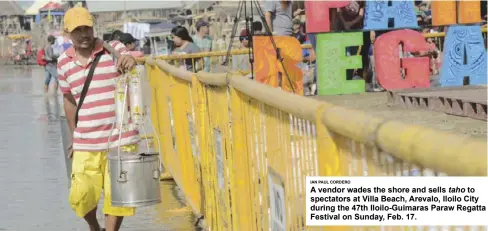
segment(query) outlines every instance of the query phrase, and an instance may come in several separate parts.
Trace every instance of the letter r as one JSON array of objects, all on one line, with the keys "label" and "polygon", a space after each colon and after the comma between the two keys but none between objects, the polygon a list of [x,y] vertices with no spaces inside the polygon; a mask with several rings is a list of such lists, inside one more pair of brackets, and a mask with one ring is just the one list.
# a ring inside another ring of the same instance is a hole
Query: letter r
[{"label": "letter r", "polygon": [[330,31],[330,26],[329,13],[330,9],[344,7],[350,4],[350,0],[344,1],[305,1],[305,11],[307,18],[306,31],[309,33],[321,33]]}]

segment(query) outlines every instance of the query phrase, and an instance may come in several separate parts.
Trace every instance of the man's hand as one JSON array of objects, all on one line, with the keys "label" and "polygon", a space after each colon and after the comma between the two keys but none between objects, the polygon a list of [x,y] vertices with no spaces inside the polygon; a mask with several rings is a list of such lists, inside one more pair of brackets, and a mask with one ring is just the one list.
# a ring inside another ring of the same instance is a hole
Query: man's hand
[{"label": "man's hand", "polygon": [[128,70],[130,70],[135,67],[136,63],[136,62],[135,58],[129,55],[123,55],[118,59],[117,64],[117,70],[123,73],[124,73]]},{"label": "man's hand", "polygon": [[72,159],[73,155],[73,145],[71,142],[70,146],[67,147],[67,153],[68,159]]}]

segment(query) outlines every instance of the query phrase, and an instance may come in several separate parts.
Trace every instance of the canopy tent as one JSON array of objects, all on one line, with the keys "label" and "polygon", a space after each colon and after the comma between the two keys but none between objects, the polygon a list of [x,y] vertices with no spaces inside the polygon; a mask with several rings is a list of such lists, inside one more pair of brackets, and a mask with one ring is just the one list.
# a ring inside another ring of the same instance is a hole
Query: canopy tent
[{"label": "canopy tent", "polygon": [[64,10],[63,6],[59,3],[56,3],[51,1],[49,2],[40,9],[39,10],[40,12],[45,11],[64,11]]},{"label": "canopy tent", "polygon": [[27,15],[35,15],[39,14],[40,9],[45,7],[48,3],[52,2],[57,3],[61,3],[62,0],[37,0],[26,10],[24,14]]},{"label": "canopy tent", "polygon": [[36,15],[36,19],[35,19],[37,23],[40,23],[41,21],[41,16],[48,15],[49,12],[52,17],[53,16],[62,16],[66,13],[65,12],[51,11],[52,12],[45,11],[47,12],[40,12],[40,13]]}]

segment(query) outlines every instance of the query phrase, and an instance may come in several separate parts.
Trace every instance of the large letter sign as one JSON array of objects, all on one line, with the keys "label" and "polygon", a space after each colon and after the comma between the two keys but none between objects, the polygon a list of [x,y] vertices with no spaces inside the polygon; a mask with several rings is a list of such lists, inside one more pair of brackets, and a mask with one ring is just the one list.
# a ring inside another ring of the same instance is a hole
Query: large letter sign
[{"label": "large letter sign", "polygon": [[[481,14],[480,1],[475,1],[463,0],[458,2],[456,1],[432,1],[431,9],[432,11],[432,26],[446,25],[450,25],[458,23],[476,23],[481,22]],[[458,16],[458,20],[456,20],[456,16]]]},{"label": "large letter sign", "polygon": [[486,52],[480,26],[478,25],[471,25],[467,26],[463,25],[457,25],[448,27],[445,44],[444,43],[443,60],[440,75],[440,80],[441,86],[462,86],[465,77],[469,77],[469,85],[487,84],[487,65]]},{"label": "large letter sign", "polygon": [[309,33],[315,33],[330,32],[330,17],[329,10],[333,8],[337,8],[344,7],[350,4],[350,0],[348,1],[305,1],[305,11],[307,16],[306,19],[307,20],[306,27],[306,31]]},{"label": "large letter sign", "polygon": [[362,68],[362,59],[360,55],[347,56],[345,51],[346,47],[362,45],[363,38],[362,32],[353,32],[351,33],[330,33],[318,34],[317,39],[317,55],[318,91],[318,95],[334,95],[341,94],[360,93],[365,91],[365,84],[364,80],[346,80],[346,70],[349,69]]},{"label": "large letter sign", "polygon": [[302,49],[300,44],[296,38],[288,36],[272,36],[278,49],[280,47],[280,53],[283,60],[283,65],[278,61],[276,52],[271,41],[270,37],[264,36],[253,36],[254,66],[255,79],[259,82],[275,87],[279,87],[278,76],[281,75],[281,85],[282,89],[299,95],[303,95],[303,71],[296,65],[302,61]]},{"label": "large letter sign", "polygon": [[401,1],[391,1],[392,6],[388,6],[388,0],[372,0],[366,2],[366,7],[364,21],[364,30],[382,30],[389,29],[388,24],[389,18],[393,18],[394,22],[394,28],[418,28],[414,6],[414,1],[403,0]]},{"label": "large letter sign", "polygon": [[[403,43],[403,51],[408,52],[428,51],[428,47],[425,41],[425,37],[421,33],[411,30],[404,30],[392,31],[382,35],[376,40],[374,48],[375,60],[376,65],[375,68],[376,73],[379,83],[387,90],[393,89],[420,88],[428,88],[430,85],[429,57],[407,58],[400,59],[399,54],[399,45]],[[401,68],[406,69],[405,79],[402,78],[401,73]]]}]

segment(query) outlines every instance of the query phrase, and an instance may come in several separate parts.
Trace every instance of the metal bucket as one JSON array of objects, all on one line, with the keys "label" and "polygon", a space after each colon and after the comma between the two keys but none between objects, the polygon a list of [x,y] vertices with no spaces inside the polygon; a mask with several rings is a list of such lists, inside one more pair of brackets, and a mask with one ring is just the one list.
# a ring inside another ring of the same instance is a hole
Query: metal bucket
[{"label": "metal bucket", "polygon": [[67,175],[68,183],[68,188],[72,187],[71,186],[72,163],[72,159],[69,159],[68,156],[67,148],[68,148],[72,141],[72,136],[71,131],[69,127],[68,122],[65,116],[60,116],[60,120],[59,118],[60,124],[61,132],[63,147],[63,151],[65,162]]},{"label": "metal bucket", "polygon": [[112,205],[118,207],[140,207],[153,205],[161,203],[160,186],[160,166],[159,153],[155,152],[151,153],[131,153],[120,150],[120,156],[117,149],[115,149],[109,153],[108,157],[109,161],[109,172],[111,180],[111,185]]}]

